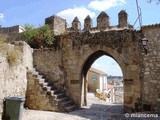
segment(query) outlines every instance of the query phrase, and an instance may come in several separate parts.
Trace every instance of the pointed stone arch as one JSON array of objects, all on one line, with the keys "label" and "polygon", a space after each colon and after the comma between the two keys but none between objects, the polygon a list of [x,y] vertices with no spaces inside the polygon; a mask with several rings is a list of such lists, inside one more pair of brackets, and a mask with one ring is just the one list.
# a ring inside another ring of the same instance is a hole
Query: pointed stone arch
[{"label": "pointed stone arch", "polygon": [[63,61],[64,69],[65,67],[67,73],[68,95],[72,97],[72,99],[76,102],[78,106],[82,105],[84,101],[82,98],[84,98],[82,93],[84,92],[82,87],[84,82],[83,77],[86,76],[87,72],[94,61],[100,57],[100,56],[105,55],[112,57],[119,65],[122,71],[124,80],[124,102],[125,110],[127,111],[136,110],[135,105],[137,101],[141,96],[140,97],[141,92],[140,85],[140,74],[141,70],[140,65],[139,43],[139,39],[136,35],[135,31],[121,30],[123,31],[111,31],[107,32],[91,33],[87,32],[81,33],[76,33],[64,38],[62,41],[63,49],[62,47],[63,55]]},{"label": "pointed stone arch", "polygon": [[127,77],[127,64],[124,58],[119,54],[118,53],[118,52],[113,49],[109,48],[105,49],[104,50],[102,49],[95,51],[88,56],[84,62],[83,66],[82,64],[81,77],[81,105],[87,105],[87,96],[86,98],[87,92],[87,84],[86,86],[87,81],[86,79],[87,73],[93,63],[99,58],[104,55],[108,56],[112,58],[117,62],[120,67],[123,74],[123,76],[126,76],[123,78]]},{"label": "pointed stone arch", "polygon": [[85,76],[87,73],[87,72],[91,66],[95,61],[96,60],[100,57],[104,55],[106,55],[112,58],[118,63],[120,67],[124,69],[125,70],[122,70],[122,72],[125,76],[125,73],[123,71],[126,71],[126,67],[127,63],[125,59],[113,49],[109,48],[106,50],[108,51],[104,50],[97,50],[97,51],[92,53],[86,60],[82,66],[82,74],[83,72]]}]

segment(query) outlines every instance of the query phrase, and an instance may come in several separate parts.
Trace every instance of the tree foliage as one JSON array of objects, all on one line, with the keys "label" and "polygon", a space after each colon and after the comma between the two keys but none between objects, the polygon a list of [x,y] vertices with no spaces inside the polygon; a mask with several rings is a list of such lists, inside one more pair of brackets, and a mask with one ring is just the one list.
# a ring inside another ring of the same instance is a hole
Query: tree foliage
[{"label": "tree foliage", "polygon": [[24,27],[26,31],[22,33],[21,38],[22,39],[28,43],[28,45],[29,43],[31,47],[36,48],[42,48],[48,46],[48,47],[52,45],[54,41],[54,36],[49,26],[47,25],[40,26],[39,28],[35,28],[33,25],[25,24]]},{"label": "tree foliage", "polygon": [[27,42],[33,41],[34,37],[37,33],[37,29],[32,25],[29,24],[25,24],[24,27],[25,28],[25,32],[22,33],[21,38]]}]

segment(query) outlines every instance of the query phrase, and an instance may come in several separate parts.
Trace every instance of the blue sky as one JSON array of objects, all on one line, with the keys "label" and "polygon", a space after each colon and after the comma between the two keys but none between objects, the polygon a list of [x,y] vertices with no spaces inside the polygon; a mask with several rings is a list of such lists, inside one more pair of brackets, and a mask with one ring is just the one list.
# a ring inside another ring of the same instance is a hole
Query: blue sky
[{"label": "blue sky", "polygon": [[[110,21],[111,25],[117,25],[118,23],[118,14],[123,8],[128,14],[128,22],[132,25],[133,25],[138,15],[137,16],[136,0],[0,0],[0,25],[2,25],[2,27],[5,27],[17,25],[23,25],[27,23],[37,26],[44,24],[44,19],[49,16],[53,15],[58,15],[66,19],[68,23],[69,27],[70,26],[72,21],[75,16],[78,16],[82,24],[82,29],[83,27],[83,21],[85,17],[89,14],[92,17],[93,21],[93,26],[96,26],[96,18],[101,11],[105,11],[110,17]],[[139,6],[141,7],[142,13],[142,24],[145,25],[160,23],[160,4],[158,5],[154,2],[150,4],[145,1],[147,0],[139,0]],[[112,75],[121,75],[121,71],[117,72],[118,67],[109,58],[103,57],[96,61],[96,65],[93,66],[99,66],[98,69],[102,70]],[[136,28],[134,29],[139,29],[139,27],[138,22],[134,27]],[[109,69],[114,67],[116,71],[108,71]],[[100,67],[100,66],[104,66],[104,64],[109,66],[104,67]],[[104,62],[109,61],[106,63]]]}]

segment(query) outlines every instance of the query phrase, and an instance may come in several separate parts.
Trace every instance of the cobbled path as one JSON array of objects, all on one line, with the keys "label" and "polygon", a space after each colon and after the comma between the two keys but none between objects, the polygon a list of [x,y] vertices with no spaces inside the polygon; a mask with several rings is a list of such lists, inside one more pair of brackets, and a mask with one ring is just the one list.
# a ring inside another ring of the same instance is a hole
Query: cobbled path
[{"label": "cobbled path", "polygon": [[123,110],[123,105],[119,104],[114,104],[108,103],[104,101],[97,99],[99,98],[94,97],[94,94],[92,93],[88,93],[88,97],[87,95],[88,101],[88,105],[79,110],[73,111],[75,112],[65,113],[61,113],[44,111],[28,110],[24,110],[23,113],[22,120],[160,120],[160,114],[158,115],[159,117],[157,117],[157,114],[159,113],[148,113],[148,114],[153,114],[154,117],[138,117],[139,116],[137,115],[143,114],[143,115],[147,113],[136,113],[135,116],[138,116],[136,117],[131,117],[131,114],[124,113]]}]

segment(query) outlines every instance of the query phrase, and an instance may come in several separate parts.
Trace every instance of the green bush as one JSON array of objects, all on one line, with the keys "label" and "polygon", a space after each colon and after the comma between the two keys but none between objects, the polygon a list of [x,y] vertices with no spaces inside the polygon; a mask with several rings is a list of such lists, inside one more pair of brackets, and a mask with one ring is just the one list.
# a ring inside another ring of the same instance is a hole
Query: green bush
[{"label": "green bush", "polygon": [[27,42],[28,42],[32,41],[34,37],[37,33],[37,30],[33,25],[25,24],[24,27],[26,31],[22,33],[21,38]]},{"label": "green bush", "polygon": [[35,28],[34,26],[28,24],[27,23],[24,27],[26,31],[22,33],[21,38],[27,42],[29,44],[30,44],[31,47],[36,48],[42,48],[47,46],[47,47],[52,45],[54,41],[54,36],[49,26],[47,25],[40,26],[39,28]]}]

